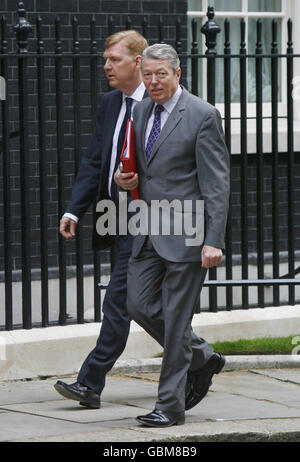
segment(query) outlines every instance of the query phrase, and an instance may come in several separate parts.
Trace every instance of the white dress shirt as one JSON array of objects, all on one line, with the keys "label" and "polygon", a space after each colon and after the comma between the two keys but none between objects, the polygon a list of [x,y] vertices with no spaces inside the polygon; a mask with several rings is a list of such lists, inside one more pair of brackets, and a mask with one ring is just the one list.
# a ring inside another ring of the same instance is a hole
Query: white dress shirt
[{"label": "white dress shirt", "polygon": [[113,173],[115,165],[117,154],[117,148],[119,133],[122,125],[126,110],[126,106],[125,97],[129,97],[133,99],[131,114],[133,113],[134,106],[139,102],[142,101],[144,95],[145,89],[143,81],[131,96],[127,95],[123,93],[122,97],[123,97],[122,105],[120,111],[116,125],[113,138],[113,143],[111,157],[109,176],[108,183],[108,192],[111,197],[111,184],[113,180]]},{"label": "white dress shirt", "polygon": [[[172,97],[162,105],[164,107],[164,111],[161,112],[161,131],[169,116],[176,105],[179,99],[182,92],[182,89],[179,85],[178,88]],[[154,119],[154,113],[157,103],[154,104],[153,110],[150,117],[148,121],[146,132],[145,141],[145,148],[147,145],[148,139],[153,125]]]},{"label": "white dress shirt", "polygon": [[[137,87],[137,88],[132,95],[126,95],[124,92],[122,95],[122,103],[116,125],[113,137],[113,142],[112,147],[110,167],[109,173],[108,184],[108,192],[111,197],[111,184],[113,180],[113,173],[115,165],[117,153],[117,147],[119,134],[125,114],[126,110],[126,105],[125,98],[129,97],[133,99],[132,108],[132,114],[135,105],[142,100],[145,92],[145,86],[143,82]],[[64,216],[70,218],[77,223],[79,218],[74,215],[69,213],[65,213]]]}]

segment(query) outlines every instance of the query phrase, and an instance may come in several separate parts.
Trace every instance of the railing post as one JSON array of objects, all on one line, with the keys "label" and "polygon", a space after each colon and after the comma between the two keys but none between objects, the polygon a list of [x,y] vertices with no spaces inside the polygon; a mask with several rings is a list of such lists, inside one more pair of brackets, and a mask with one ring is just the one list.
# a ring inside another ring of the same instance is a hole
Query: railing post
[{"label": "railing post", "polygon": [[221,30],[219,26],[215,23],[214,19],[214,8],[209,6],[208,8],[207,15],[208,21],[202,26],[201,31],[205,36],[205,44],[207,48],[205,53],[207,56],[207,101],[211,103],[211,104],[215,104],[215,58],[216,52],[216,41],[217,35]]},{"label": "railing post", "polygon": [[[294,200],[295,200],[294,153],[294,115],[293,92],[294,62],[294,58],[293,43],[292,39],[293,23],[291,19],[289,19],[287,25],[288,30],[287,55],[287,125],[288,163],[288,258],[289,278],[295,278],[295,219],[294,215],[295,211]],[[289,285],[289,305],[295,305],[295,288],[293,285]]]},{"label": "railing post", "polygon": [[17,22],[13,28],[17,36],[18,52],[20,54],[26,54],[28,51],[28,35],[30,34],[32,30],[32,26],[27,20],[25,17],[26,11],[24,7],[24,3],[19,1],[18,6],[19,7],[17,12],[19,17]]},{"label": "railing post", "polygon": [[182,45],[181,36],[181,22],[180,18],[177,18],[176,25],[176,50],[179,55],[181,52]]},{"label": "railing post", "polygon": [[[241,263],[242,279],[247,281],[249,272],[248,267],[249,260],[248,255],[248,244],[249,240],[248,235],[249,222],[248,215],[248,158],[247,131],[247,65],[246,32],[246,24],[245,19],[241,19],[240,26],[240,56],[239,60],[240,78],[240,141],[241,163],[240,171],[241,181],[240,183],[241,187]],[[249,306],[249,291],[247,285],[242,285],[242,308],[246,310]]]},{"label": "railing post", "polygon": [[[80,154],[81,150],[80,139],[80,65],[79,59],[76,57],[80,52],[78,21],[77,17],[74,16],[72,25],[73,29],[73,45],[72,49],[73,57],[73,76],[74,120],[74,146],[75,168],[75,175],[76,177],[80,166]],[[83,241],[82,232],[79,225],[76,230],[76,272],[77,286],[77,323],[84,323],[84,296],[83,253]]]},{"label": "railing post", "polygon": [[[277,27],[278,25],[277,20],[273,19],[272,24],[272,37],[271,52],[272,56],[271,61],[271,67],[272,109],[272,232],[273,240],[272,244],[273,258],[273,278],[278,280],[280,272],[279,243],[279,167],[278,144],[278,71],[279,67],[278,54]],[[280,287],[275,285],[273,288],[273,306],[280,306]]]},{"label": "railing post", "polygon": [[158,42],[160,43],[164,43],[164,25],[163,21],[162,16],[159,17],[158,26]]},{"label": "railing post", "polygon": [[[202,26],[201,31],[205,36],[206,39],[205,42],[207,49],[205,53],[207,56],[207,101],[214,105],[215,103],[215,74],[216,72],[215,67],[216,41],[217,35],[221,30],[219,26],[215,23],[214,19],[214,8],[209,6],[208,8],[207,15],[208,21]],[[209,309],[212,313],[217,311],[217,292],[216,287],[213,286],[209,288]],[[209,280],[217,280],[217,272],[216,268],[211,268],[209,271]]]},{"label": "railing post", "polygon": [[[95,15],[93,15],[90,22],[90,55],[90,75],[91,97],[91,112],[92,126],[93,128],[96,121],[97,105],[97,62],[98,64],[96,33],[96,20]],[[94,278],[94,322],[101,322],[101,290],[98,285],[101,275],[101,263],[100,252],[94,249],[93,256]],[[93,210],[93,220],[95,223],[96,217],[96,203],[94,203]]]},{"label": "railing post", "polygon": [[[56,127],[57,139],[56,143],[57,149],[57,171],[58,193],[58,219],[60,220],[63,214],[65,202],[64,180],[65,176],[64,167],[64,159],[65,155],[64,144],[64,134],[63,127],[64,117],[63,94],[63,70],[61,32],[61,22],[59,17],[56,17],[55,22],[55,72],[56,94]],[[67,293],[66,274],[66,245],[65,240],[60,232],[58,235],[58,249],[59,253],[58,257],[59,271],[59,325],[65,325],[67,318]]]},{"label": "railing post", "polygon": [[[3,161],[2,165],[3,171],[3,204],[4,226],[4,251],[5,285],[5,326],[6,330],[11,330],[13,327],[13,306],[12,283],[12,230],[11,207],[11,159],[9,153],[9,122],[10,118],[9,101],[7,96],[8,88],[6,87],[3,101],[1,101],[2,131],[2,135],[3,139],[0,148],[0,153],[3,152]],[[7,54],[7,19],[3,16],[1,20],[1,41],[0,54]],[[0,73],[5,82],[7,82],[8,72],[8,59],[4,58],[1,62]]]},{"label": "railing post", "polygon": [[[224,123],[225,127],[225,140],[229,154],[230,162],[230,173],[231,171],[231,64],[230,29],[230,22],[227,17],[224,22],[225,30],[224,57],[224,113],[225,119]],[[231,280],[233,275],[232,266],[232,205],[231,194],[230,199],[229,206],[226,233],[226,279]],[[226,287],[226,309],[229,310],[233,308],[233,294],[232,287]]]},{"label": "railing post", "polygon": [[147,40],[148,34],[148,22],[147,17],[143,17],[142,24],[142,34]]},{"label": "railing post", "polygon": [[19,117],[20,139],[20,161],[21,183],[21,203],[22,243],[22,297],[23,303],[22,307],[23,315],[23,329],[30,329],[32,326],[32,321],[31,310],[32,306],[31,295],[31,271],[30,246],[31,242],[30,235],[30,208],[29,177],[30,173],[29,166],[29,154],[28,137],[29,133],[28,120],[28,87],[27,60],[21,56],[28,53],[28,36],[32,29],[32,27],[25,17],[26,13],[23,2],[19,2],[18,7],[18,21],[14,27],[14,30],[17,36],[18,52],[20,56],[18,59],[19,100]]},{"label": "railing post", "polygon": [[40,197],[40,220],[41,264],[41,302],[42,324],[43,327],[48,326],[49,322],[49,291],[48,280],[49,276],[48,267],[48,210],[47,193],[48,189],[47,184],[47,168],[46,145],[46,125],[45,102],[45,60],[43,56],[44,54],[44,43],[42,35],[42,20],[40,16],[36,19],[37,35],[37,69],[38,91],[38,101],[39,153]]},{"label": "railing post", "polygon": [[[196,57],[192,57],[191,62],[191,71],[192,81],[191,86],[192,94],[198,96],[198,58]],[[198,53],[198,40],[197,25],[197,21],[194,17],[194,19],[192,19],[192,43],[191,54],[193,55],[197,55]]]},{"label": "railing post", "polygon": [[113,34],[114,32],[114,20],[112,16],[111,15],[108,19],[108,34],[109,36]]},{"label": "railing post", "polygon": [[126,30],[131,30],[132,28],[132,21],[130,17],[131,16],[127,16],[125,27]]},{"label": "railing post", "polygon": [[[256,56],[255,60],[256,78],[256,152],[257,156],[256,171],[257,180],[256,183],[257,219],[257,273],[258,279],[264,279],[264,221],[263,210],[264,188],[264,170],[263,147],[263,66],[262,56],[263,51],[262,44],[262,22],[260,18],[256,22],[257,39],[255,52]],[[264,295],[264,287],[258,286],[258,306],[262,308],[265,306]]]}]

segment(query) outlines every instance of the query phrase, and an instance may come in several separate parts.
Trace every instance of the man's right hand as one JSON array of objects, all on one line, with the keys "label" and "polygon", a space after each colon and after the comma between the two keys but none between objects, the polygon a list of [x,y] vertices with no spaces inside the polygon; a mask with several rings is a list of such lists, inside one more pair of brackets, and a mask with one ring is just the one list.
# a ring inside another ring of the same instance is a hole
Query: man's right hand
[{"label": "man's right hand", "polygon": [[60,221],[60,233],[67,239],[69,239],[76,235],[76,222],[71,219],[67,217],[62,217]]}]

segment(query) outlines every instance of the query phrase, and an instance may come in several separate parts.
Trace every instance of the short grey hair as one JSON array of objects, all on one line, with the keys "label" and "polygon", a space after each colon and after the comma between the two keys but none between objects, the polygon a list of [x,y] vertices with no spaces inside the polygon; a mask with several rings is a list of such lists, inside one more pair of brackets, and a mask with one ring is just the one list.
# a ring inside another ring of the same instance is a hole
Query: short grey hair
[{"label": "short grey hair", "polygon": [[180,66],[180,61],[177,53],[175,49],[170,45],[161,43],[158,43],[148,47],[143,51],[142,56],[142,65],[143,63],[143,59],[145,58],[160,59],[167,59],[169,62],[175,73],[177,71]]}]

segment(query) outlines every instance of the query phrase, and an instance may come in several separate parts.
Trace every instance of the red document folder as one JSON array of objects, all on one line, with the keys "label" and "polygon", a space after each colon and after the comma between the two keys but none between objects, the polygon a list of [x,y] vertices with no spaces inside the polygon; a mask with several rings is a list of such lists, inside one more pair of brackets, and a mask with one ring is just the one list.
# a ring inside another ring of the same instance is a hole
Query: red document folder
[{"label": "red document folder", "polygon": [[[120,158],[122,165],[124,173],[131,173],[129,172],[137,173],[136,161],[135,142],[135,136],[133,123],[130,118],[127,123],[125,139]],[[140,199],[139,190],[140,189],[136,188],[132,190],[131,189],[130,193],[133,200],[137,200]]]}]

